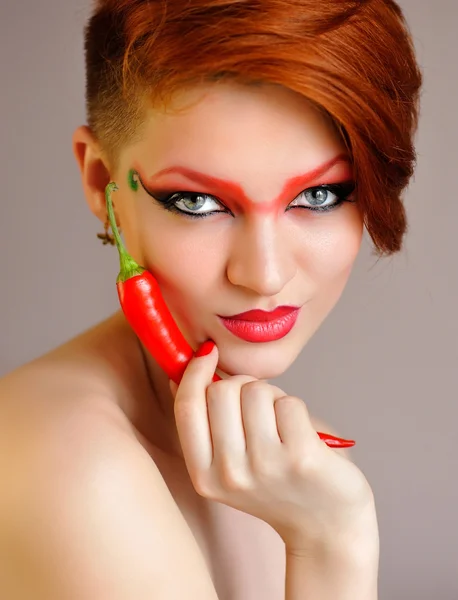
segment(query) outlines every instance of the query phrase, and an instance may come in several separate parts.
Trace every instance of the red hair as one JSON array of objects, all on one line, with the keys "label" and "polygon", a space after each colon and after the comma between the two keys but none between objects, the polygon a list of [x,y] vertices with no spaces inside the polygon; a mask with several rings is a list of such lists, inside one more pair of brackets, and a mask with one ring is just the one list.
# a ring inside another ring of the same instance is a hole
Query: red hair
[{"label": "red hair", "polygon": [[418,121],[419,99],[422,77],[416,58],[410,33],[399,5],[393,0],[98,0],[85,30],[87,121],[99,141],[113,172],[117,170],[120,150],[126,145],[135,141],[145,117],[145,106],[167,108],[175,93],[200,83],[233,81],[244,85],[277,84],[302,95],[333,118],[352,156],[357,187],[356,194],[366,228],[374,243],[378,255],[389,255],[400,250],[408,225],[401,195],[413,174],[416,157],[413,141]]}]

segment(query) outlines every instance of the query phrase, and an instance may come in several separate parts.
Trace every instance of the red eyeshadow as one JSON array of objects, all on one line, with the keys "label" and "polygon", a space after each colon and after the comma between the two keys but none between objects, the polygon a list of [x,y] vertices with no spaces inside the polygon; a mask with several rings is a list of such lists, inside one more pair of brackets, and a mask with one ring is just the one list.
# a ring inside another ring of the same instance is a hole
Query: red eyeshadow
[{"label": "red eyeshadow", "polygon": [[[349,156],[343,153],[308,172],[294,177],[286,181],[278,197],[269,202],[256,202],[248,198],[240,184],[232,181],[220,179],[182,166],[174,166],[165,168],[146,180],[148,187],[153,188],[160,186],[158,180],[170,175],[178,175],[204,187],[200,191],[217,195],[223,196],[226,204],[231,202],[236,206],[241,206],[251,213],[265,214],[271,212],[277,212],[284,203],[288,203],[306,188],[326,183],[323,178],[336,164],[341,164],[344,168],[339,171],[338,181],[332,181],[332,184],[350,180],[352,176],[351,162]],[[180,185],[176,185],[176,190],[180,189]],[[139,172],[139,168],[133,167]],[[140,174],[141,180],[145,180]]]}]

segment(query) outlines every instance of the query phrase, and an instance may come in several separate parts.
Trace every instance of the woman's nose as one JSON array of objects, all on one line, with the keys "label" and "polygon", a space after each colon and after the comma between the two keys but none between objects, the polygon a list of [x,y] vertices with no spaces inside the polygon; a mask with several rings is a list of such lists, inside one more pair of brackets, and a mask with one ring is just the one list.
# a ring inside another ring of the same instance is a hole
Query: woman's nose
[{"label": "woman's nose", "polygon": [[245,223],[234,238],[227,266],[227,277],[233,285],[242,286],[256,292],[259,296],[273,296],[280,293],[285,286],[294,276],[296,272],[296,265],[293,250],[287,240],[286,232],[281,233],[278,223],[274,219],[253,223]]}]

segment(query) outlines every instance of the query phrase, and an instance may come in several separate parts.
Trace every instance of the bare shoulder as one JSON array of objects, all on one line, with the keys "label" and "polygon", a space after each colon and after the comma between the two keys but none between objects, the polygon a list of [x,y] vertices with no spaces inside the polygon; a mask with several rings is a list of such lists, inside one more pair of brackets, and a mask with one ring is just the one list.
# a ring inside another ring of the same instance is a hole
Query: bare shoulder
[{"label": "bare shoulder", "polygon": [[[9,494],[17,492],[26,501],[28,497],[24,486],[30,486],[26,491],[32,491],[32,487],[37,484],[41,474],[37,469],[43,469],[53,476],[52,483],[58,486],[69,470],[73,476],[77,464],[87,460],[95,462],[110,452],[110,444],[119,443],[135,449],[122,416],[115,403],[109,401],[108,396],[99,393],[96,387],[84,386],[78,389],[78,379],[66,372],[66,368],[51,361],[39,360],[16,370],[0,380],[0,469],[2,474],[19,474],[9,483],[21,482],[20,486],[9,485]],[[35,498],[44,490],[43,486],[37,485]],[[19,507],[21,498],[14,496],[15,504]],[[24,469],[32,465],[35,470]]]},{"label": "bare shoulder", "polygon": [[155,597],[159,599],[198,597],[208,600],[216,600],[217,596],[196,542],[154,462],[127,426],[116,406],[94,390],[91,394],[65,385],[50,385],[49,375],[64,376],[46,363],[38,362],[0,380],[0,476],[2,480],[0,507],[0,562],[8,577],[0,577],[0,596],[20,600],[31,597],[52,600],[111,598],[125,600]]},{"label": "bare shoulder", "polygon": [[128,396],[135,376],[132,342],[115,315],[101,322],[45,354],[16,369],[0,379],[0,446],[29,446],[35,438],[42,449],[46,448],[43,444],[49,434],[53,449],[64,440],[64,447],[71,451],[71,444],[85,436],[96,435],[97,428],[111,428],[126,437],[133,429],[118,397]]}]

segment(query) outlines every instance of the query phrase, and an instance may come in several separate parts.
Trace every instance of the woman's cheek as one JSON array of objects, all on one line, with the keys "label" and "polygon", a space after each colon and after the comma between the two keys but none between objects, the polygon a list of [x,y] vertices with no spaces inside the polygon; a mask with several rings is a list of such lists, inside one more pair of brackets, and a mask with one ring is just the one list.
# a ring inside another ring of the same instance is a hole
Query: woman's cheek
[{"label": "woman's cheek", "polygon": [[159,232],[154,243],[146,244],[144,266],[153,273],[159,284],[163,298],[180,330],[191,345],[195,345],[199,340],[193,339],[211,298],[215,298],[215,278],[219,272],[221,259],[216,253],[212,253],[205,249],[205,244],[199,244],[183,236],[175,238],[168,233],[166,240],[165,237],[161,248]]},{"label": "woman's cheek", "polygon": [[337,279],[348,279],[361,246],[363,230],[362,221],[356,211],[348,211],[345,219],[339,219],[318,231],[310,242],[310,246],[307,260],[309,273],[316,282],[331,282]]}]

